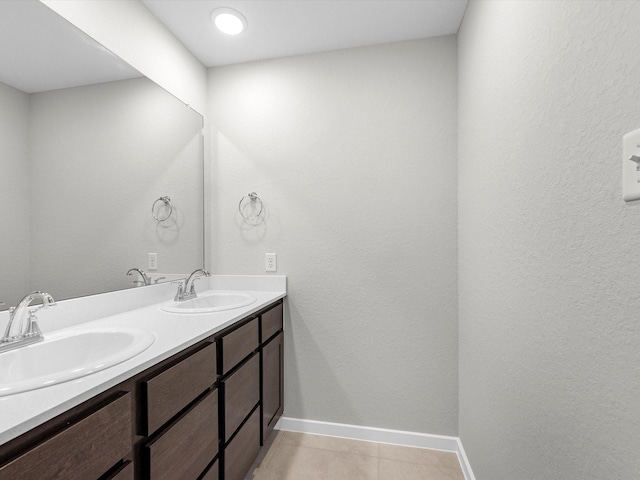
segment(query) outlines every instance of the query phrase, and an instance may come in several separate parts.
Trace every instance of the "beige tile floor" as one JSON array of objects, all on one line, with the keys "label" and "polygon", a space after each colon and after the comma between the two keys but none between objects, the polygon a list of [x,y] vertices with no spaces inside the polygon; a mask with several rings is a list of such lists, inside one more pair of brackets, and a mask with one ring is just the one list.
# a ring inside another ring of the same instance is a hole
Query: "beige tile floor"
[{"label": "beige tile floor", "polygon": [[456,453],[409,447],[324,436],[281,431],[273,433],[245,480],[465,480]]}]

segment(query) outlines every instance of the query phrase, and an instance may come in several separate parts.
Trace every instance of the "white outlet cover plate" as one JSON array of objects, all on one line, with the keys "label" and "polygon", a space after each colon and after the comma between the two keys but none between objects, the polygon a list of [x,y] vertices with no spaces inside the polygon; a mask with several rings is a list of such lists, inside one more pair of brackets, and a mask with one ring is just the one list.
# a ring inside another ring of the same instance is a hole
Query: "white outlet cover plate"
[{"label": "white outlet cover plate", "polygon": [[158,264],[158,262],[157,253],[148,253],[148,264],[147,266],[148,270],[157,270]]},{"label": "white outlet cover plate", "polygon": [[623,175],[623,199],[628,202],[640,199],[640,171],[637,170],[637,164],[629,159],[633,155],[640,156],[640,129],[623,135],[623,157],[622,161]]},{"label": "white outlet cover plate", "polygon": [[265,271],[270,272],[276,272],[277,270],[277,257],[276,253],[266,253],[265,256]]}]

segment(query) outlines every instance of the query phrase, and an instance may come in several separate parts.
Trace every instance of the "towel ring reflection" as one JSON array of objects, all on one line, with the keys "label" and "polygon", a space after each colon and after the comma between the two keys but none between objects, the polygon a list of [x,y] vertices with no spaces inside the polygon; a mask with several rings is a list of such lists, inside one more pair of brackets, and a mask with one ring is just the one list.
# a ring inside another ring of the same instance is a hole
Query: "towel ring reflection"
[{"label": "towel ring reflection", "polygon": [[[258,218],[262,214],[263,210],[263,203],[255,192],[252,192],[241,198],[238,207],[239,212],[244,219],[250,220]],[[252,202],[259,202],[260,207],[258,212],[254,215],[246,215],[243,213],[242,206],[247,197]]]},{"label": "towel ring reflection", "polygon": [[[151,209],[154,219],[159,222],[163,222],[167,220],[171,217],[173,210],[173,206],[172,206],[170,197],[166,196],[162,196],[156,200],[153,204]],[[166,210],[168,207],[168,212],[165,217],[161,217],[155,213],[155,207],[158,202],[163,202]]]}]

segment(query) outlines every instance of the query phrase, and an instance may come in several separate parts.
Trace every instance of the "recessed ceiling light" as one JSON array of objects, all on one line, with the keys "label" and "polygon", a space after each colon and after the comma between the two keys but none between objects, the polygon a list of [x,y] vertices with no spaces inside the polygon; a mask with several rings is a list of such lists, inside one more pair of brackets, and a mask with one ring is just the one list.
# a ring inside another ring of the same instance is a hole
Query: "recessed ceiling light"
[{"label": "recessed ceiling light", "polygon": [[212,12],[211,19],[218,29],[224,33],[230,35],[236,35],[244,31],[247,26],[247,22],[243,15],[237,11],[230,8],[218,8]]}]

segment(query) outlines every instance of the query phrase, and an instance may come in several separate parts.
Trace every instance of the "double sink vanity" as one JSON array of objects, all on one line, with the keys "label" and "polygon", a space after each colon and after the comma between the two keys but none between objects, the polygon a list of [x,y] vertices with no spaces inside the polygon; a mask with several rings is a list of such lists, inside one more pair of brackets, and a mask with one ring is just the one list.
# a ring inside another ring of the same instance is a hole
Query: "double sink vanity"
[{"label": "double sink vanity", "polygon": [[44,341],[0,353],[0,479],[144,479],[243,480],[283,410],[283,300],[286,295],[286,277],[277,276],[215,276],[200,280],[197,297],[178,302],[172,300],[176,285],[164,284],[59,302],[55,307],[38,312],[38,322],[44,333]]}]

